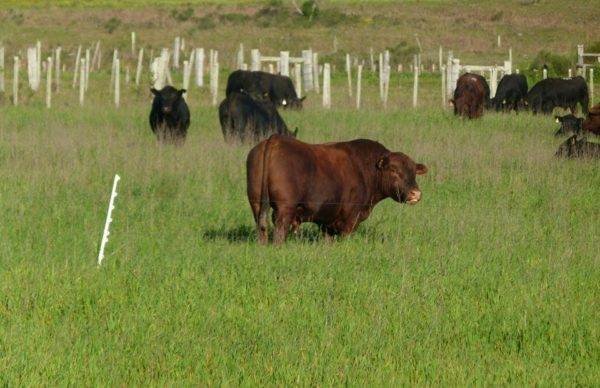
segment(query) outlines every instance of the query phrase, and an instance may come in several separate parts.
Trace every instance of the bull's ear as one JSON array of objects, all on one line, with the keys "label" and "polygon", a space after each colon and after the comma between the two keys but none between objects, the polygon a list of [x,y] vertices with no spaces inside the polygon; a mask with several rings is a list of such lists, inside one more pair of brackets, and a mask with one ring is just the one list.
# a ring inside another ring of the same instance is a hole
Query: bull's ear
[{"label": "bull's ear", "polygon": [[177,92],[179,96],[181,96],[188,91],[185,89],[179,89],[181,90],[177,90],[179,91]]},{"label": "bull's ear", "polygon": [[385,155],[378,160],[376,164],[377,169],[382,170],[389,165],[389,155]]},{"label": "bull's ear", "polygon": [[423,175],[427,173],[428,171],[428,169],[424,164],[418,163],[416,165],[416,174],[419,175]]},{"label": "bull's ear", "polygon": [[150,90],[154,95],[158,95],[159,93],[158,89],[157,91],[153,86]]}]

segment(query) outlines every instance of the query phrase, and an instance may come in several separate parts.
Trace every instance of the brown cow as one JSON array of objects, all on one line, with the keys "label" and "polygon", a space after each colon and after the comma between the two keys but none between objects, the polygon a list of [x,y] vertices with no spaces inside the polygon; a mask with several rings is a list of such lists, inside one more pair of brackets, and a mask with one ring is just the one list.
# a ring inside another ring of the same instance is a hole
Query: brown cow
[{"label": "brown cow", "polygon": [[582,128],[584,132],[589,132],[597,136],[600,136],[600,104],[597,104],[590,109],[587,117],[582,124]]},{"label": "brown cow", "polygon": [[454,91],[453,97],[450,101],[454,106],[454,114],[472,119],[481,117],[483,114],[484,105],[489,97],[489,91],[486,97],[486,90],[489,90],[487,83],[481,76],[475,74],[467,73],[459,77],[456,88]]},{"label": "brown cow", "polygon": [[315,222],[328,239],[333,235],[348,235],[369,216],[374,206],[383,199],[391,198],[398,202],[417,203],[422,197],[415,176],[427,173],[426,165],[416,163],[403,153],[390,151],[378,142],[362,139],[345,142],[320,144],[308,144],[289,137],[274,135],[263,141],[250,150],[247,160],[247,193],[257,227],[259,243],[268,243],[268,218],[269,206],[274,210],[273,218],[275,226],[274,243],[282,243],[291,227],[296,232],[301,222]]}]

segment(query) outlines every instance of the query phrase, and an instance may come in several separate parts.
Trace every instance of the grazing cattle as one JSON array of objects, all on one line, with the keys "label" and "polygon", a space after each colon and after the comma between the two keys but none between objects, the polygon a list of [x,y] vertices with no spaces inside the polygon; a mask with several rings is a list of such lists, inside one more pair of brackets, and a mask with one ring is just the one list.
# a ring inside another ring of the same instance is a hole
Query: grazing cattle
[{"label": "grazing cattle", "polygon": [[290,133],[285,123],[277,111],[275,107],[269,99],[254,99],[246,93],[240,92],[231,92],[222,102],[219,107],[219,118],[223,134],[226,141],[234,139],[255,141],[266,138],[273,134],[291,135],[296,137],[297,131],[293,134]]},{"label": "grazing cattle", "polygon": [[527,102],[529,106],[534,114],[541,112],[545,114],[551,114],[555,107],[559,107],[570,110],[573,115],[579,102],[583,113],[587,114],[589,106],[588,88],[585,80],[581,75],[570,79],[548,78],[540,81],[534,85],[527,95]]},{"label": "grazing cattle", "polygon": [[255,95],[268,96],[275,105],[287,107],[294,109],[301,109],[304,98],[298,98],[293,84],[290,78],[286,76],[272,74],[260,71],[256,71],[236,70],[229,75],[226,90],[227,97],[233,92],[245,92],[254,97]]},{"label": "grazing cattle", "polygon": [[166,86],[160,90],[152,88],[151,91],[154,95],[151,112],[149,118],[150,125],[152,130],[156,135],[159,141],[168,142],[179,144],[184,143],[190,123],[190,113],[187,105],[183,97],[184,89],[178,90],[171,86]]},{"label": "grazing cattle", "polygon": [[290,229],[296,231],[302,222],[315,222],[327,238],[336,235],[348,235],[369,216],[374,206],[383,199],[389,198],[402,203],[416,204],[421,198],[421,192],[416,181],[416,176],[427,173],[427,166],[415,162],[403,153],[390,151],[378,142],[362,139],[345,142],[320,144],[306,144],[290,137],[274,135],[255,146],[250,152],[247,159],[247,194],[257,227],[259,243],[268,243],[268,212],[272,207],[275,227],[274,243],[282,243]]},{"label": "grazing cattle", "polygon": [[578,118],[571,114],[560,117],[556,116],[557,123],[561,123],[561,126],[554,136],[566,135],[571,133],[579,135],[590,133],[597,136],[600,136],[600,104],[598,104],[591,108],[590,108],[586,119]]},{"label": "grazing cattle", "polygon": [[555,134],[556,137],[569,134],[571,133],[579,135],[582,130],[582,124],[584,120],[583,118],[579,118],[571,114],[563,116],[555,116],[556,122],[562,124],[558,130]]},{"label": "grazing cattle", "polygon": [[489,87],[487,87],[487,83],[481,76],[469,73],[466,73],[459,77],[456,88],[454,91],[453,97],[450,101],[454,106],[454,114],[471,119],[482,117],[484,105],[489,97]]},{"label": "grazing cattle", "polygon": [[521,74],[509,74],[502,77],[502,78],[498,85],[495,97],[491,101],[491,106],[497,111],[508,111],[512,110],[517,111],[524,106],[524,102],[527,95],[528,87],[526,77]]},{"label": "grazing cattle", "polygon": [[573,135],[563,143],[559,147],[555,155],[557,157],[572,158],[587,157],[596,158],[600,158],[600,143],[588,142],[585,137],[578,140],[577,135]]}]

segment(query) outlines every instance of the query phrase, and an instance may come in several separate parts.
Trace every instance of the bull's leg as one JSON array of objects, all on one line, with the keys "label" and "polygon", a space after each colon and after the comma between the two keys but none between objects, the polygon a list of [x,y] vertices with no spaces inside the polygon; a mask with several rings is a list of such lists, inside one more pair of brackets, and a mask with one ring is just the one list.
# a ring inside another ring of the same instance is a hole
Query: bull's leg
[{"label": "bull's leg", "polygon": [[273,237],[273,241],[276,245],[280,244],[284,242],[286,237],[295,218],[295,209],[292,207],[277,208],[277,213],[275,221],[275,228]]}]

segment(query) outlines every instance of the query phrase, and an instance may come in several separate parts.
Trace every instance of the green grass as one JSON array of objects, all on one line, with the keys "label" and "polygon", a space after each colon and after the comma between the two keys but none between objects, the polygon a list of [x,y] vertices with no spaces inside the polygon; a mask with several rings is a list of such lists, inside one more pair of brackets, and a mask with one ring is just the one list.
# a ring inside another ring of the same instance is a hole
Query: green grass
[{"label": "green grass", "polygon": [[[546,116],[488,114],[478,121],[463,121],[438,108],[438,77],[424,77],[420,110],[409,109],[411,78],[393,78],[389,110],[378,107],[375,78],[365,79],[365,109],[356,113],[344,91],[345,80],[341,74],[334,77],[334,110],[322,110],[318,95],[309,94],[305,111],[283,113],[290,127],[299,126],[301,140],[319,142],[369,137],[428,165],[431,172],[419,179],[424,199],[412,208],[386,200],[351,237],[329,244],[322,240],[314,227],[305,224],[302,235],[279,247],[258,247],[245,194],[245,157],[250,145],[226,145],[222,141],[215,108],[209,106],[206,91],[191,90],[192,125],[187,143],[182,148],[158,147],[147,125],[149,95],[124,88],[122,109],[114,110],[105,91],[106,74],[92,76],[87,105],[79,109],[74,91],[68,85],[54,98],[56,108],[48,112],[42,105],[42,93],[24,99],[26,106],[3,106],[0,118],[0,373],[0,385],[160,385],[167,384],[290,385],[505,384],[516,385],[594,385],[600,380],[599,295],[600,171],[596,160],[560,161],[552,156],[560,141],[552,136],[556,124]],[[97,269],[96,258],[113,174],[122,176],[105,264]]]}]

